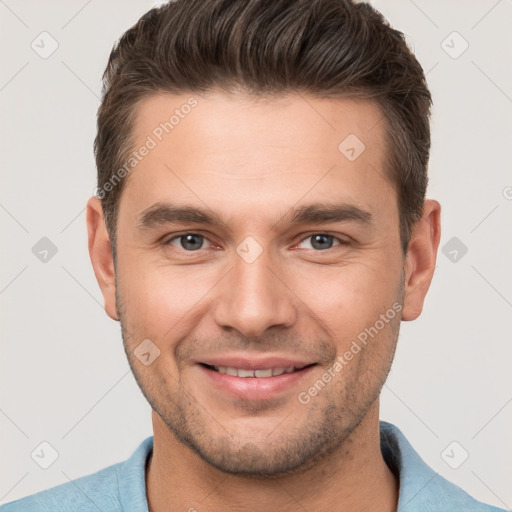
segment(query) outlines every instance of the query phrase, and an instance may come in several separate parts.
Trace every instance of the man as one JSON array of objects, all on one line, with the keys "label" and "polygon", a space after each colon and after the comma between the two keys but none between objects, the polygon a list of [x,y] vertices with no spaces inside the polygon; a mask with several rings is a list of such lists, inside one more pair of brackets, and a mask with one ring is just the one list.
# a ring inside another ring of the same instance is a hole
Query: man
[{"label": "man", "polygon": [[145,440],[128,461],[4,506],[1,512],[28,511],[296,511],[498,511],[478,501],[428,468],[396,426],[379,421],[379,395],[393,360],[401,322],[418,318],[434,271],[440,236],[440,204],[425,198],[430,141],[429,120],[431,99],[421,67],[398,33],[370,5],[339,0],[266,1],[180,0],[150,11],[115,45],[106,70],[95,145],[99,192],[86,205],[90,256],[109,316],[121,323],[124,346],[133,373],[152,409],[154,436]]}]

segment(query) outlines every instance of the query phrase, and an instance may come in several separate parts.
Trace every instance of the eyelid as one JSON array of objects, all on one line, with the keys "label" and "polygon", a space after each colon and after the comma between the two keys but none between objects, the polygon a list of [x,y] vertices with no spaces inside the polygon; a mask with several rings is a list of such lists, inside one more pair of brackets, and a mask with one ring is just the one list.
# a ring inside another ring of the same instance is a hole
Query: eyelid
[{"label": "eyelid", "polygon": [[[314,231],[307,234],[303,234],[298,242],[293,246],[295,247],[299,245],[303,242],[309,238],[313,237],[315,235],[324,235],[332,238],[338,241],[340,246],[347,245],[351,242],[350,238],[346,236],[342,237],[338,234],[329,233],[328,231],[324,232],[325,231]],[[321,253],[322,252],[327,252],[332,249],[339,246],[337,244],[331,248],[323,250],[324,251],[316,250],[315,252]]]},{"label": "eyelid", "polygon": [[[179,239],[186,236],[187,235],[196,235],[201,237],[208,241],[210,244],[215,245],[215,244],[208,236],[204,234],[199,231],[185,231],[185,232],[174,234],[168,238],[167,237],[163,237],[163,245],[170,245],[171,241]],[[204,249],[199,249],[201,250],[191,251],[184,251],[187,252],[199,252]]]}]

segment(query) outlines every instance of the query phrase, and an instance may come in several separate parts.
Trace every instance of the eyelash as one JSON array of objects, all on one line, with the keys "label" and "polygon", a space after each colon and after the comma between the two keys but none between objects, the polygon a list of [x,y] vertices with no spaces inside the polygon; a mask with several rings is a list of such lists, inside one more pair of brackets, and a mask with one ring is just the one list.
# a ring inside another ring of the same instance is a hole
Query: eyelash
[{"label": "eyelash", "polygon": [[[320,253],[328,252],[336,247],[349,245],[349,241],[335,236],[328,233],[320,232],[316,232],[308,235],[301,239],[297,245],[299,245],[306,240],[316,235],[322,235],[328,237],[330,237],[339,242],[338,244],[331,247],[327,249],[322,250],[312,249],[314,251]],[[209,240],[206,236],[196,232],[186,232],[181,234],[174,236],[166,241],[162,242],[164,246],[170,246],[172,241],[180,239],[188,235],[194,235],[202,238],[209,241]],[[194,253],[198,253],[204,249],[191,250],[189,251],[182,248],[175,247],[185,252]]]}]

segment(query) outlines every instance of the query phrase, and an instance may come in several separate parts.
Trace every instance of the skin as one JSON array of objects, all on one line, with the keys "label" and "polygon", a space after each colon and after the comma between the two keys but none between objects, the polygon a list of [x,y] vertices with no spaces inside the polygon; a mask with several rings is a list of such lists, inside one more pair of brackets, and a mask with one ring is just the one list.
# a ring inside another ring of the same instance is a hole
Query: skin
[{"label": "skin", "polygon": [[[110,317],[121,322],[125,351],[138,383],[153,409],[154,450],[146,471],[147,501],[152,512],[175,510],[240,511],[297,510],[396,511],[399,485],[381,455],[379,436],[379,395],[392,363],[401,323],[419,317],[433,275],[440,236],[440,204],[427,199],[422,217],[414,226],[406,258],[401,251],[397,194],[383,167],[386,151],[382,113],[374,102],[287,95],[255,101],[241,95],[214,91],[205,96],[194,95],[199,104],[132,171],[121,196],[117,229],[118,262],[114,263],[100,201],[93,196],[86,207],[91,261]],[[299,381],[271,398],[257,400],[231,396],[211,385],[196,361],[228,352],[301,358],[317,363]],[[138,225],[141,213],[159,201],[205,208],[218,214],[225,224],[208,227],[197,223],[160,224],[144,231]],[[289,221],[292,209],[315,202],[354,204],[371,213],[371,224],[347,220],[334,223],[292,225]],[[141,147],[149,134],[191,95],[158,94],[141,103],[134,126],[135,147]],[[355,339],[396,304],[402,309],[305,405],[298,400],[348,350]],[[365,143],[365,151],[351,162],[337,148],[350,133]],[[141,364],[133,350],[147,338],[161,351],[150,365]],[[250,235],[263,250],[250,264],[235,250]],[[178,235],[202,235],[194,240],[201,248],[192,250]],[[332,235],[319,247],[313,239],[316,234]]]}]

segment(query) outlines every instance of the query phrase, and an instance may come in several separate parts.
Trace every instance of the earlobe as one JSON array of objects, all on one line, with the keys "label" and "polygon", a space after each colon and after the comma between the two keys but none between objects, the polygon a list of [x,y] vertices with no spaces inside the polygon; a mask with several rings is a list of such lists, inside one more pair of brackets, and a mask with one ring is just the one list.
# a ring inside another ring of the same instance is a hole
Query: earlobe
[{"label": "earlobe", "polygon": [[404,301],[401,319],[407,321],[416,319],[421,314],[425,298],[431,283],[436,265],[437,253],[441,234],[440,217],[441,207],[438,201],[432,200],[425,200],[422,218],[413,227],[404,266],[405,281],[404,288]]},{"label": "earlobe", "polygon": [[88,234],[88,244],[89,252],[94,272],[104,298],[105,310],[108,316],[115,320],[119,320],[116,305],[115,294],[115,270],[111,245],[105,224],[101,202],[98,198],[93,196],[87,203],[87,214],[86,218]]}]

